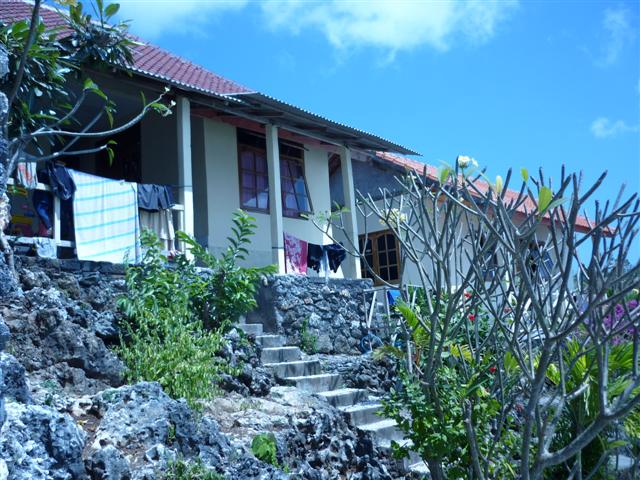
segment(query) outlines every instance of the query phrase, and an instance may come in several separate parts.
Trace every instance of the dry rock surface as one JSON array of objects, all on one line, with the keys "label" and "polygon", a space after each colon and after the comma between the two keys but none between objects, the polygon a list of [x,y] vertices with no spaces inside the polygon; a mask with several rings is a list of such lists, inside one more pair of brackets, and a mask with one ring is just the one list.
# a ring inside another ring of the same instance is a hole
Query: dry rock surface
[{"label": "dry rock surface", "polygon": [[218,398],[209,403],[206,412],[218,421],[221,429],[237,448],[248,447],[252,438],[256,435],[265,432],[273,432],[277,440],[278,462],[296,478],[323,479],[343,478],[356,479],[391,479],[384,457],[377,449],[370,435],[355,429],[348,424],[341,412],[329,406],[326,402],[293,387],[274,387],[268,396],[263,398],[246,398],[236,395]]},{"label": "dry rock surface", "polygon": [[[0,480],[52,479],[157,480],[166,478],[167,465],[177,461],[199,464],[224,479],[385,479],[398,478],[388,467],[384,455],[378,452],[371,438],[350,425],[342,413],[321,400],[290,387],[277,386],[270,371],[259,365],[260,349],[246,343],[239,332],[233,331],[227,336],[227,346],[222,355],[234,365],[243,365],[239,375],[226,377],[221,384],[226,393],[206,404],[202,413],[194,413],[184,401],[170,398],[157,383],[143,382],[132,385],[123,385],[124,367],[112,348],[118,340],[118,316],[114,301],[124,290],[123,271],[112,267],[19,258],[20,293],[0,298]],[[258,433],[273,432],[277,440],[277,467],[257,460],[250,450],[251,441]]]}]

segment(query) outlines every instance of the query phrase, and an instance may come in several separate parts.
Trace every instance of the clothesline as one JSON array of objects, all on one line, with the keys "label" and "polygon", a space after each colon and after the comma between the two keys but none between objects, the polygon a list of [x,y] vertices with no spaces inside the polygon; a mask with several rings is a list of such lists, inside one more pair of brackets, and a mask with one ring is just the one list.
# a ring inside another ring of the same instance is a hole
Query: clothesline
[{"label": "clothesline", "polygon": [[333,243],[325,245],[316,244],[302,240],[288,233],[284,233],[285,269],[287,273],[302,274],[307,274],[309,267],[317,272],[324,271],[325,278],[327,280],[330,268],[335,274],[346,257],[346,251],[342,245],[338,243]]},{"label": "clothesline", "polygon": [[[50,161],[40,172],[43,182],[49,185],[54,194],[65,202],[73,199],[73,203],[63,203],[62,207],[72,213],[74,234],[77,258],[81,260],[106,261],[116,263],[140,261],[140,237],[141,227],[153,230],[168,252],[173,252],[175,236],[172,208],[175,204],[171,189],[177,186],[138,183],[112,179],[70,169]],[[50,236],[53,225],[50,217],[53,207],[51,196],[37,189],[38,183],[36,168],[28,168],[28,164],[21,164],[16,171],[17,180],[28,189],[34,190],[32,198],[33,207],[39,218],[43,237]]]}]

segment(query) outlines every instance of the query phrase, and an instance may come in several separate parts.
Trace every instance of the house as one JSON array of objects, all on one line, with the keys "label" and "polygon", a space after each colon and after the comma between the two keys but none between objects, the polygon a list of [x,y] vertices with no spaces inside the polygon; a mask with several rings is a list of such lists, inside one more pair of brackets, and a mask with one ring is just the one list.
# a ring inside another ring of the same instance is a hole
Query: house
[{"label": "house", "polygon": [[[347,206],[346,221],[347,233],[354,239],[364,230],[363,220],[357,217],[356,192],[373,193],[396,182],[394,177],[411,169],[422,172],[425,164],[403,156],[417,154],[412,150],[380,137],[323,117],[231,81],[158,47],[137,39],[141,43],[133,47],[134,64],[125,71],[116,68],[108,72],[88,72],[90,76],[117,105],[116,123],[123,123],[141,109],[140,92],[149,100],[170,87],[170,96],[176,103],[173,115],[166,118],[151,112],[137,125],[117,136],[114,163],[110,165],[105,155],[95,154],[65,159],[68,166],[94,175],[133,182],[172,185],[178,203],[173,208],[175,227],[192,235],[215,254],[225,248],[233,212],[240,208],[249,211],[256,219],[258,228],[250,249],[248,261],[254,265],[277,264],[279,273],[285,273],[283,235],[287,233],[311,243],[326,244],[331,240],[304,217],[306,213],[329,211],[335,203]],[[366,226],[370,236],[372,264],[380,275],[392,282],[399,280],[400,264],[399,245],[383,226],[376,222]],[[5,23],[30,17],[32,5],[22,0],[3,0],[0,10],[0,20]],[[336,275],[356,279],[366,272],[357,259],[348,256]],[[73,246],[73,237],[59,225],[60,205],[56,200],[54,237],[58,246]],[[44,7],[40,15],[49,26],[61,25],[65,19],[54,10]],[[429,166],[426,173],[435,181],[436,169]],[[582,219],[582,227],[587,228],[587,221]]]},{"label": "house", "polygon": [[[249,211],[257,220],[257,232],[251,247],[249,261],[256,265],[275,263],[281,273],[285,273],[283,245],[284,232],[307,241],[322,245],[329,240],[303,215],[312,211],[329,211],[332,203],[329,181],[329,157],[337,154],[344,177],[344,192],[349,206],[355,199],[352,165],[355,158],[366,158],[379,151],[414,154],[412,150],[371,134],[320,116],[233,82],[156,46],[144,42],[134,47],[134,63],[127,72],[117,69],[107,72],[89,72],[89,76],[117,105],[116,123],[123,122],[141,109],[140,91],[150,100],[170,86],[170,96],[176,103],[173,116],[164,117],[151,112],[139,124],[118,136],[113,165],[109,165],[105,156],[94,154],[64,159],[68,167],[104,177],[134,182],[173,185],[178,203],[176,226],[190,234],[215,253],[225,247],[233,212],[239,208]],[[32,5],[21,0],[3,1],[0,11],[0,21],[9,22],[30,17]],[[47,25],[60,25],[64,20],[56,11],[43,7],[41,15]],[[356,260],[347,258],[340,273],[348,277],[358,277],[359,271]],[[54,236],[59,245],[70,246],[73,241],[56,227]],[[356,219],[352,212],[350,221],[353,233],[357,233]]]},{"label": "house", "polygon": [[[403,270],[401,250],[397,239],[387,227],[379,222],[376,216],[366,219],[358,214],[357,225],[359,247],[369,265],[360,261],[360,275],[364,278],[373,278],[376,284],[381,284],[377,277],[392,284],[400,282],[401,276],[406,284],[421,284],[415,266],[407,264]],[[354,189],[358,195],[369,196],[382,208],[381,189],[385,189],[392,194],[399,191],[399,185],[397,180],[411,171],[421,175],[426,172],[427,181],[431,181],[434,185],[438,183],[438,168],[406,157],[386,152],[377,152],[362,161],[352,162]],[[337,205],[345,205],[341,169],[335,157],[330,162],[333,167],[330,174],[331,197]],[[535,204],[528,197],[518,208],[515,215],[524,219],[525,212],[535,211]],[[576,220],[576,229],[579,234],[590,230],[590,222],[585,216],[579,216]],[[547,219],[543,219],[542,225],[538,229],[537,238],[542,243],[549,233]],[[481,192],[485,192],[490,188],[486,182],[476,181],[475,183]],[[518,198],[518,191],[507,190],[506,200]],[[337,232],[335,236],[338,240],[345,241],[344,236]],[[372,269],[375,275],[370,274]]]}]

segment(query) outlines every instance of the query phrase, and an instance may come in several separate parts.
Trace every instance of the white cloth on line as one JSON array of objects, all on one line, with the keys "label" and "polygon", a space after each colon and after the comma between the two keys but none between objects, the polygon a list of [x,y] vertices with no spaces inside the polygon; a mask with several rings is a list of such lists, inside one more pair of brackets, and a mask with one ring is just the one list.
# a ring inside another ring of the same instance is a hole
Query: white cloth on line
[{"label": "white cloth on line", "polygon": [[16,166],[16,178],[18,183],[28,189],[32,190],[36,188],[38,183],[37,170],[37,166],[35,162],[19,162]]},{"label": "white cloth on line", "polygon": [[73,212],[77,257],[81,260],[102,261],[114,263],[138,263],[141,259],[140,232],[137,197],[137,184],[128,182],[109,179],[69,169],[76,187],[73,199]]},{"label": "white cloth on line", "polygon": [[163,250],[170,252],[174,249],[175,234],[173,222],[173,217],[172,210],[168,209],[157,211],[151,211],[143,209],[139,209],[140,227],[149,229],[154,232],[161,242]]}]

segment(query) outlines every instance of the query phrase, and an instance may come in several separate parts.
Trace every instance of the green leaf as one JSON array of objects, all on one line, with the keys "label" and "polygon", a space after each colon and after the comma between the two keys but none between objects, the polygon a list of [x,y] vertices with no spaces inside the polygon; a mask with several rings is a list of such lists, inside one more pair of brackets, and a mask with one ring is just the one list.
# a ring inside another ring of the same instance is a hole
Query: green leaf
[{"label": "green leaf", "polygon": [[447,183],[446,182],[449,177],[451,173],[451,168],[449,167],[443,167],[440,169],[439,176],[439,180],[441,184]]},{"label": "green leaf", "polygon": [[528,182],[529,178],[529,174],[527,169],[523,167],[522,169],[521,167],[521,174],[522,178],[525,183]]},{"label": "green leaf", "polygon": [[84,81],[83,88],[85,90],[90,90],[96,88],[98,88],[97,84],[90,78],[88,78]]},{"label": "green leaf", "polygon": [[108,121],[110,128],[113,128],[114,122],[114,120],[113,115],[111,110],[107,108],[105,111]]},{"label": "green leaf", "polygon": [[107,18],[111,17],[116,14],[119,10],[120,6],[118,3],[112,3],[107,6],[104,11],[105,15]]},{"label": "green leaf", "polygon": [[563,203],[565,203],[567,199],[565,198],[559,198],[550,203],[549,207],[548,205],[548,210],[551,210],[557,207]]},{"label": "green leaf", "polygon": [[550,204],[553,197],[552,191],[547,187],[544,186],[540,188],[538,199],[538,209],[541,214],[545,212],[548,208]]}]

